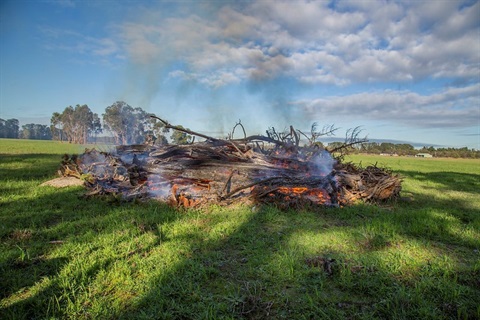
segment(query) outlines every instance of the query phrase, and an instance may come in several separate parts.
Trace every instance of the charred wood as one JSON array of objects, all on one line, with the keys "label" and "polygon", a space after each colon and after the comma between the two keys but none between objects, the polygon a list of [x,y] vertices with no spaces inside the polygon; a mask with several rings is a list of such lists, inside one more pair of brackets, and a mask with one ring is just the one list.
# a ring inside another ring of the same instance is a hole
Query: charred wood
[{"label": "charred wood", "polygon": [[[88,196],[113,194],[128,200],[152,198],[174,206],[195,207],[211,203],[228,204],[241,202],[258,203],[268,203],[284,208],[307,206],[342,206],[361,201],[382,201],[398,197],[401,190],[401,178],[387,170],[374,166],[363,168],[335,159],[330,152],[314,143],[319,134],[313,125],[310,146],[300,147],[300,135],[306,135],[290,126],[289,132],[279,133],[273,127],[267,132],[267,136],[247,136],[244,127],[240,122],[235,125],[230,136],[231,139],[237,127],[242,129],[244,137],[240,139],[232,139],[226,140],[215,138],[177,126],[172,125],[158,117],[152,116],[162,122],[166,128],[177,130],[206,139],[206,141],[181,145],[154,146],[150,144],[118,146],[114,152],[107,153],[91,149],[78,156],[64,156],[60,172],[64,176],[72,176],[84,180]],[[346,144],[347,147],[358,141],[358,130],[354,130]],[[260,147],[260,142],[274,147],[267,148]],[[332,132],[334,128],[328,128],[326,132]]]}]

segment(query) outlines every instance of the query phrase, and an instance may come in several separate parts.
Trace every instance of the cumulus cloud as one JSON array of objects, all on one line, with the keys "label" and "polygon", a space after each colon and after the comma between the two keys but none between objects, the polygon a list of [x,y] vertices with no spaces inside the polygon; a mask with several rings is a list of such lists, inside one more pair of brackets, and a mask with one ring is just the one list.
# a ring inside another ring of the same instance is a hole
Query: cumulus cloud
[{"label": "cumulus cloud", "polygon": [[[258,128],[283,122],[303,125],[313,119],[350,119],[350,123],[356,123],[358,119],[375,120],[379,123],[394,122],[421,128],[456,128],[448,132],[462,131],[469,134],[480,125],[480,1],[464,0],[434,1],[315,0],[191,1],[153,1],[117,4],[102,2],[80,2],[73,0],[48,0],[45,11],[41,11],[35,19],[33,10],[26,10],[25,19],[43,25],[30,37],[21,40],[40,40],[50,54],[68,63],[94,64],[93,74],[102,74],[98,81],[106,81],[106,96],[123,99],[136,106],[167,111],[173,115],[197,112],[191,118],[203,125],[208,122],[209,130],[217,130],[216,126],[229,125],[240,117],[244,120],[251,113],[251,122],[259,121]],[[442,130],[419,130],[416,132],[438,132]]]},{"label": "cumulus cloud", "polygon": [[[179,18],[160,19],[155,23],[126,23],[121,27],[123,45],[133,62],[148,63],[177,59],[185,62],[182,71],[204,84],[225,85],[252,77],[256,79],[271,79],[277,77],[290,77],[301,82],[340,85],[369,82],[417,81],[430,77],[457,77],[472,79],[478,72],[480,45],[478,38],[480,27],[478,2],[471,5],[456,1],[399,3],[393,2],[380,2],[342,1],[332,4],[322,1],[256,1],[243,6],[226,5],[207,17],[195,14],[186,15]],[[231,77],[233,81],[211,82],[210,78],[220,78],[238,68],[245,70]]]},{"label": "cumulus cloud", "polygon": [[439,92],[428,95],[424,95],[409,91],[389,90],[359,93],[343,96],[332,96],[315,99],[295,101],[291,104],[299,108],[311,118],[334,116],[361,118],[373,120],[385,120],[400,123],[411,126],[436,128],[445,127],[460,128],[478,125],[480,120],[480,83],[460,88],[450,87]]},{"label": "cumulus cloud", "polygon": [[[51,37],[48,47],[96,57],[126,57],[130,63],[146,66],[151,65],[157,70],[164,66],[179,64],[178,70],[191,75],[182,78],[214,87],[251,80],[273,79],[277,77],[289,77],[301,83],[316,84],[346,85],[368,82],[372,83],[421,81],[430,78],[458,78],[467,81],[478,80],[480,55],[480,2],[460,1],[379,2],[350,0],[332,2],[299,0],[295,1],[256,1],[238,4],[203,3],[169,16],[162,10],[150,9],[135,17],[115,25],[114,32],[107,37],[97,37],[67,30],[43,28],[44,34]],[[70,1],[59,1],[66,4],[74,3]]]},{"label": "cumulus cloud", "polygon": [[[255,1],[243,3],[203,3],[167,17],[162,11],[149,10],[147,19],[129,20],[116,26],[115,44],[108,39],[88,40],[93,54],[113,54],[117,51],[125,52],[129,62],[145,72],[151,81],[183,81],[215,90],[234,84],[259,85],[281,79],[287,79],[298,86],[349,88],[359,85],[380,85],[384,88],[433,80],[460,84],[464,87],[448,87],[429,93],[393,89],[383,90],[374,89],[361,93],[304,100],[281,93],[282,102],[293,101],[287,106],[305,115],[307,119],[332,116],[362,116],[370,120],[392,121],[412,126],[434,128],[460,128],[479,124],[480,89],[479,85],[480,63],[480,2],[458,1],[424,2],[366,1]],[[153,97],[155,92],[149,92],[148,96]],[[167,72],[159,72],[163,67]]]},{"label": "cumulus cloud", "polygon": [[348,116],[353,112],[376,119],[392,119],[412,125],[435,127],[445,126],[456,127],[478,125],[480,57],[480,2],[463,1],[417,2],[373,1],[286,1],[258,1],[235,3],[202,2],[170,15],[161,10],[150,9],[145,15],[116,24],[110,36],[97,38],[65,30],[44,29],[44,33],[52,39],[64,38],[63,47],[56,45],[56,49],[69,50],[101,59],[107,57],[124,57],[136,70],[143,70],[150,82],[155,82],[147,96],[154,97],[158,83],[171,80],[195,83],[213,90],[234,84],[271,82],[277,79],[286,79],[300,85],[344,87],[369,84],[381,84],[385,87],[432,80],[461,83],[463,87],[449,87],[432,94],[395,90],[374,91],[343,96],[330,96],[319,99],[297,100],[291,104],[308,114],[341,114]]}]

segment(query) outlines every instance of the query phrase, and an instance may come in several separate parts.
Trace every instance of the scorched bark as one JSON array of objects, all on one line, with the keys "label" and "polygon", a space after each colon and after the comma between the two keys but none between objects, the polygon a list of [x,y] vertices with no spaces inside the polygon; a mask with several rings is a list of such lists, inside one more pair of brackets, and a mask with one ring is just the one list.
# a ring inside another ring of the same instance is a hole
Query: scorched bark
[{"label": "scorched bark", "polygon": [[117,194],[127,199],[152,198],[176,206],[194,207],[210,203],[227,204],[238,202],[269,203],[285,208],[309,205],[334,206],[350,204],[358,200],[383,200],[398,196],[401,188],[400,179],[385,170],[375,167],[361,169],[351,165],[343,165],[337,162],[324,150],[320,153],[306,156],[301,153],[291,153],[285,150],[267,155],[252,148],[239,148],[236,144],[225,143],[222,139],[187,145],[153,146],[144,145],[118,146],[115,152],[107,153],[94,150],[87,150],[79,157],[65,157],[62,167],[63,174],[67,176],[83,177],[89,195],[106,194]]}]

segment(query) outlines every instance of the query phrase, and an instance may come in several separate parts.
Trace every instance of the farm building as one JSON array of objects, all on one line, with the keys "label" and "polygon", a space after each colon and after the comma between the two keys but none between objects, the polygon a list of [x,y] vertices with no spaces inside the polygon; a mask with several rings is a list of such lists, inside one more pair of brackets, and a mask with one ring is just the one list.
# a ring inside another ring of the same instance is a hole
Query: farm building
[{"label": "farm building", "polygon": [[430,154],[428,153],[419,153],[415,155],[415,157],[428,158],[434,157]]}]

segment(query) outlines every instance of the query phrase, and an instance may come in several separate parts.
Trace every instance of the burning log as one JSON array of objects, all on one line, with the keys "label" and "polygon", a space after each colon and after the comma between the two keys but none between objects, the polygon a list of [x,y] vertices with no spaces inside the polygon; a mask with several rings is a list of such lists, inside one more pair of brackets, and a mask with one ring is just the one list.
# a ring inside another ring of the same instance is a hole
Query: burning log
[{"label": "burning log", "polygon": [[[127,199],[138,199],[153,198],[173,206],[196,207],[211,203],[215,203],[224,205],[241,202],[274,204],[282,208],[309,206],[343,206],[359,201],[381,201],[397,197],[401,189],[401,179],[389,172],[375,166],[362,169],[350,164],[343,164],[335,160],[329,152],[320,148],[298,146],[298,137],[293,135],[294,146],[285,141],[277,141],[271,137],[253,136],[238,140],[224,140],[210,137],[188,130],[189,134],[194,134],[206,139],[206,141],[185,145],[168,145],[164,146],[140,145],[118,146],[113,153],[100,152],[94,149],[86,150],[82,155],[64,158],[61,171],[64,176],[72,176],[83,179],[89,195],[115,194]],[[258,141],[269,142],[274,146],[267,150],[258,148]],[[164,122],[169,127],[178,130],[187,130]]]}]

